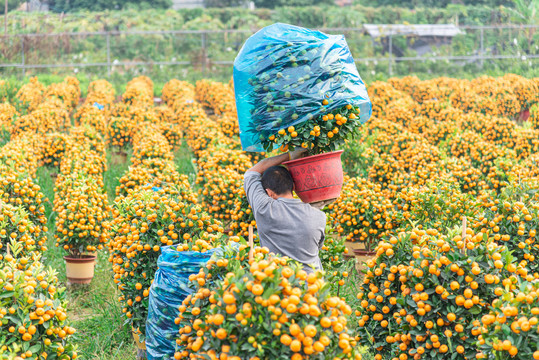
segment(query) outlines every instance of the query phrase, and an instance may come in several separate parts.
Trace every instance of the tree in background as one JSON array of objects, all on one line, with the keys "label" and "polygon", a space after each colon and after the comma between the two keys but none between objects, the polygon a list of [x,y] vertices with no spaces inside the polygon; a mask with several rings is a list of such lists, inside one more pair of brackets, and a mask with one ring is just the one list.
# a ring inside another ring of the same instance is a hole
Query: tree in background
[{"label": "tree in background", "polygon": [[355,3],[373,7],[382,6],[393,6],[413,8],[416,7],[423,7],[444,8],[451,4],[475,5],[498,6],[502,5],[505,6],[513,6],[514,0],[356,0]]},{"label": "tree in background", "polygon": [[[8,12],[11,11],[18,9],[20,6],[24,1],[25,0],[8,0]],[[5,6],[5,1],[1,1],[0,4],[0,14],[4,14]]]},{"label": "tree in background", "polygon": [[518,22],[522,22],[535,25],[539,24],[539,0],[514,0],[514,9],[510,9],[517,23]]},{"label": "tree in background", "polygon": [[143,9],[170,8],[172,5],[172,0],[49,0],[49,4],[52,11],[59,12],[70,12],[82,10],[94,11],[113,10],[118,10],[131,7],[135,7]]}]

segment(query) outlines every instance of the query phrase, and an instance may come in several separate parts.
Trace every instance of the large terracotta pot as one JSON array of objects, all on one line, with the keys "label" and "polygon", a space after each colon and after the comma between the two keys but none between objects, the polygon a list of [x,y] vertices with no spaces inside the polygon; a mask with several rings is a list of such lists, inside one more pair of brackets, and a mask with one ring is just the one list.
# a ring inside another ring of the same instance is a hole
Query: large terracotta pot
[{"label": "large terracotta pot", "polygon": [[63,256],[66,263],[66,272],[67,278],[69,283],[74,284],[89,284],[94,276],[94,269],[96,261],[96,255],[82,255],[82,257],[78,258],[67,256]]},{"label": "large terracotta pot", "polygon": [[290,172],[294,181],[296,193],[301,200],[306,203],[311,203],[339,198],[344,180],[341,159],[342,150],[333,152],[310,156],[290,161],[284,163]]}]

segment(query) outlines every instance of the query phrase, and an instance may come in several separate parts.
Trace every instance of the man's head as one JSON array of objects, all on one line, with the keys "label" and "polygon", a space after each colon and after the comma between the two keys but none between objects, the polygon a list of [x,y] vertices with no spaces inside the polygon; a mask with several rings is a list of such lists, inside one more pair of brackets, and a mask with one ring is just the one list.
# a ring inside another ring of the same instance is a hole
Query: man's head
[{"label": "man's head", "polygon": [[274,199],[281,197],[292,197],[292,192],[294,187],[294,183],[291,175],[285,167],[281,166],[272,166],[265,171],[262,175],[262,186],[266,191],[268,195]]}]

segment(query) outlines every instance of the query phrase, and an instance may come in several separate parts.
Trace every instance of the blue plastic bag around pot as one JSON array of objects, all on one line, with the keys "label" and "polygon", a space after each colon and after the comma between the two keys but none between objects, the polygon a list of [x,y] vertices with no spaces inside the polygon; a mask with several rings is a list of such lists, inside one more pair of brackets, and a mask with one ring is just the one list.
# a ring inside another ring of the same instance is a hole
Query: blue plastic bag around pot
[{"label": "blue plastic bag around pot", "polygon": [[[372,108],[365,85],[358,73],[353,58],[343,35],[329,35],[324,33],[286,24],[277,23],[262,29],[250,37],[243,46],[234,62],[234,87],[242,147],[247,151],[263,151],[260,140],[271,135],[284,128],[302,123],[312,118],[350,104],[360,107],[360,120],[363,124],[370,118]],[[325,98],[330,102],[328,106],[321,104]]]},{"label": "blue plastic bag around pot", "polygon": [[199,270],[210,260],[211,256],[222,250],[214,249],[203,253],[191,251],[183,252],[178,252],[174,246],[162,247],[162,253],[158,259],[158,269],[150,289],[148,314],[146,326],[146,343],[148,359],[173,359],[175,351],[175,340],[178,335],[179,327],[174,321],[178,314],[178,308],[186,297],[194,291],[189,286],[189,275],[198,274]]}]

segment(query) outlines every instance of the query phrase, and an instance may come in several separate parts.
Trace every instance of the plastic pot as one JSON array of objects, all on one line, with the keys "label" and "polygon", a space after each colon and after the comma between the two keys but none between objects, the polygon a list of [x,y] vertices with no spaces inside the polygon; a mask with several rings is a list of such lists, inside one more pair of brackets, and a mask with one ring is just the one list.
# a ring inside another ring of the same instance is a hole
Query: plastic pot
[{"label": "plastic pot", "polygon": [[341,158],[342,150],[333,152],[320,154],[289,161],[284,163],[290,172],[295,184],[295,192],[302,201],[306,203],[311,203],[336,199],[340,195],[344,179],[343,174]]},{"label": "plastic pot", "polygon": [[140,330],[132,328],[132,335],[137,347],[137,354],[136,359],[139,360],[143,359],[147,359],[147,352],[146,343],[141,341],[140,338]]},{"label": "plastic pot", "polygon": [[64,259],[66,263],[66,272],[67,278],[69,283],[74,284],[89,284],[94,276],[94,270],[96,259],[96,255],[83,255],[79,258],[76,257],[64,256]]},{"label": "plastic pot", "polygon": [[524,109],[519,113],[518,118],[519,120],[523,122],[528,120],[530,116],[530,110],[528,109]]},{"label": "plastic pot", "polygon": [[357,267],[360,271],[366,268],[366,262],[371,259],[373,259],[376,255],[376,251],[367,250],[363,249],[354,249],[353,251],[356,258],[357,263]]}]

